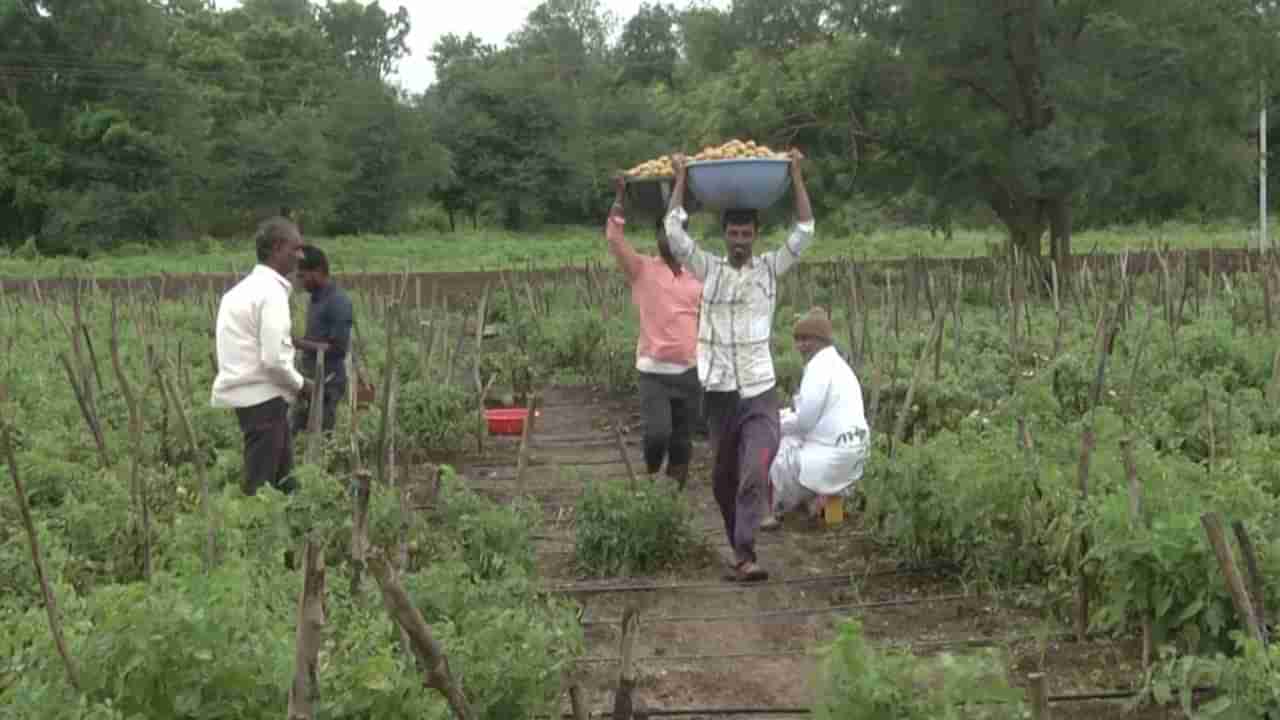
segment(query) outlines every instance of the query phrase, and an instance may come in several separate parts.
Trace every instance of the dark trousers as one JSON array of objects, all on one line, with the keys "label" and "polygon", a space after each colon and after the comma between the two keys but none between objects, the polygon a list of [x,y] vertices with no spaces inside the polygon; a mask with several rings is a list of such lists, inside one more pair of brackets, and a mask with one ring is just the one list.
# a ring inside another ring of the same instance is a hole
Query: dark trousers
[{"label": "dark trousers", "polygon": [[750,399],[742,399],[737,392],[705,392],[706,408],[715,456],[712,476],[714,495],[721,511],[728,540],[734,551],[737,562],[750,561],[755,562],[754,537],[764,514],[765,494],[768,488],[770,467],[779,447],[780,431],[776,391],[772,389]]},{"label": "dark trousers", "polygon": [[[323,392],[322,423],[322,431],[326,433],[332,432],[336,423],[336,408],[345,395],[346,387],[345,383],[330,383],[324,387]],[[305,433],[308,427],[310,410],[310,395],[304,396],[300,394],[293,415],[292,426],[294,434]]]},{"label": "dark trousers", "polygon": [[696,367],[678,375],[670,375],[640,372],[639,387],[644,428],[644,455],[648,473],[653,474],[660,470],[665,458],[668,464],[668,471],[689,464],[692,452],[692,431],[698,413],[701,390]]},{"label": "dark trousers", "polygon": [[270,484],[285,493],[293,492],[295,485],[290,475],[293,464],[292,440],[290,431],[288,404],[281,396],[257,405],[236,410],[244,442],[244,468],[242,488],[246,495],[254,495],[265,484]]}]

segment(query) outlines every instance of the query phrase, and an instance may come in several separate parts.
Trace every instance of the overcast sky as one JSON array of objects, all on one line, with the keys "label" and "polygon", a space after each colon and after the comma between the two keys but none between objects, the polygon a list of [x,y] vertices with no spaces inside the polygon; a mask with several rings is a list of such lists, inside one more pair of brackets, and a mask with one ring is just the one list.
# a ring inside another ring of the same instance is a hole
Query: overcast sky
[{"label": "overcast sky", "polygon": [[[402,4],[409,11],[411,23],[409,42],[411,55],[400,61],[398,74],[391,79],[413,92],[423,91],[434,79],[433,69],[428,58],[434,43],[439,37],[451,33],[464,36],[470,31],[489,44],[502,45],[508,35],[520,27],[530,12],[540,4],[541,0],[381,0],[382,8],[392,12]],[[601,0],[602,6],[617,17],[621,24],[636,13],[643,0]],[[224,8],[239,5],[238,0],[217,0],[217,5]],[[717,0],[711,4],[725,6],[728,2]],[[686,2],[676,2],[676,6],[684,6]]]}]

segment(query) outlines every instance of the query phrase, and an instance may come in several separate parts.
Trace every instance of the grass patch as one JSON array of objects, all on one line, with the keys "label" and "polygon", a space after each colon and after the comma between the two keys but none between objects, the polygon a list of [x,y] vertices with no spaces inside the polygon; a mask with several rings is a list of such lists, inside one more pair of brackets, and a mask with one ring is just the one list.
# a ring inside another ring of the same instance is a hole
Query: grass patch
[{"label": "grass patch", "polygon": [[[490,230],[471,230],[454,233],[423,233],[388,236],[372,235],[307,238],[327,251],[336,274],[371,272],[450,272],[559,267],[591,261],[612,263],[600,231],[593,228],[561,228],[534,234],[520,234]],[[151,275],[244,272],[255,263],[250,239],[223,240],[207,238],[200,241],[100,255],[84,259],[65,257],[33,257],[0,251],[0,277],[53,277],[76,274],[104,277],[127,277]],[[985,256],[1004,245],[1006,235],[1001,228],[957,230],[949,237],[920,228],[888,228],[867,233],[836,232],[818,218],[818,237],[804,257],[810,262],[849,257],[871,260],[916,256],[939,257]],[[1238,248],[1249,246],[1251,228],[1235,224],[1198,225],[1169,223],[1158,226],[1132,226],[1076,232],[1072,248],[1078,253],[1136,250],[1167,245],[1174,249],[1207,247]],[[711,251],[720,252],[721,244],[717,230],[708,217],[699,216],[692,225],[693,234]],[[647,225],[635,224],[629,238],[641,252],[656,252],[655,235]],[[762,250],[779,247],[786,231],[774,229],[759,244]]]}]

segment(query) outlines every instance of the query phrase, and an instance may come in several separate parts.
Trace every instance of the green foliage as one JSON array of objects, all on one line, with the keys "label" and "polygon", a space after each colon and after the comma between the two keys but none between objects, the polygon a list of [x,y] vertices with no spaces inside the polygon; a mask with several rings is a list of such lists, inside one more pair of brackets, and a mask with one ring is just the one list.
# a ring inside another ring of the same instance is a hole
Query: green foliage
[{"label": "green foliage", "polygon": [[495,580],[510,576],[530,576],[533,572],[534,549],[531,532],[537,521],[536,507],[529,505],[498,505],[477,495],[454,482],[451,473],[446,473],[443,486],[442,508],[437,512],[438,520],[450,531],[448,535],[457,539],[460,558],[476,579]]},{"label": "green foliage", "polygon": [[1035,581],[1051,570],[1056,559],[1053,553],[1054,521],[1067,509],[1066,489],[1052,473],[1057,469],[1041,470],[1029,464],[1004,433],[992,433],[979,417],[968,420],[956,431],[942,431],[923,445],[902,445],[892,462],[877,448],[862,482],[868,500],[867,511],[879,520],[880,532],[917,560],[948,561],[985,579],[1009,582]]},{"label": "green foliage", "polygon": [[278,701],[278,678],[288,677],[292,663],[289,627],[272,609],[287,611],[295,602],[285,583],[253,576],[266,568],[239,562],[225,566],[211,576],[153,577],[150,585],[138,584],[101,589],[92,596],[84,613],[93,630],[78,644],[76,658],[86,672],[85,682],[98,696],[109,697],[122,711],[152,717],[266,718],[266,710]]},{"label": "green foliage", "polygon": [[[292,675],[297,590],[301,585],[300,572],[283,569],[283,552],[297,547],[298,535],[311,530],[329,549],[326,601],[329,627],[322,653],[324,688],[319,711],[331,717],[444,718],[449,714],[440,696],[422,688],[420,672],[401,651],[374,589],[351,597],[340,555],[351,512],[345,489],[317,470],[306,468],[298,492],[287,497],[267,487],[249,499],[233,488],[213,499],[219,523],[218,565],[207,575],[201,564],[204,524],[200,515],[179,514],[150,583],[101,581],[78,590],[63,582],[68,556],[55,533],[41,538],[64,618],[70,649],[80,667],[87,694],[81,701],[66,693],[61,664],[49,642],[43,610],[34,598],[6,594],[0,604],[0,703],[3,717],[128,718],[265,718],[279,714],[280,690]],[[444,493],[436,516],[404,515],[394,493],[375,487],[370,506],[370,540],[377,546],[390,547],[406,535],[414,552],[429,545],[430,567],[413,562],[400,579],[448,652],[453,673],[463,680],[478,716],[490,720],[546,714],[558,706],[563,678],[584,644],[572,601],[543,594],[532,571],[531,513],[496,505],[454,485],[451,470],[445,469]],[[0,568],[25,553],[25,542],[0,544]],[[27,565],[13,564],[13,578],[26,590],[37,586]],[[59,703],[54,716],[42,703]]]},{"label": "green foliage", "polygon": [[668,482],[641,482],[633,492],[624,481],[600,481],[588,483],[578,504],[575,529],[575,561],[581,571],[598,576],[638,575],[652,573],[676,565],[695,555],[702,540],[691,524],[692,514],[684,499]]},{"label": "green foliage", "polygon": [[304,0],[287,3],[259,2],[221,11],[206,3],[157,3],[141,0],[110,2],[20,4],[3,12],[0,52],[24,58],[15,75],[0,85],[0,221],[0,244],[15,247],[35,236],[44,252],[86,256],[131,242],[171,245],[205,232],[245,233],[256,218],[288,209],[318,230],[381,231],[402,227],[410,206],[419,201],[447,165],[422,116],[383,82],[406,51],[409,17],[404,9],[389,14],[376,3],[331,2],[322,10]]},{"label": "green foliage", "polygon": [[[399,387],[396,402],[396,428],[411,447],[421,448],[431,453],[447,453],[459,451],[467,439],[473,436],[476,420],[474,398],[455,385],[432,382],[424,378],[410,381]],[[370,413],[369,423],[381,422],[377,413]],[[368,438],[376,441],[376,430]]]},{"label": "green foliage", "polygon": [[549,0],[536,4],[503,47],[488,46],[472,34],[443,36],[429,52],[436,83],[412,97],[390,83],[409,48],[409,11],[353,0],[259,0],[224,9],[199,1],[9,2],[0,7],[0,53],[21,59],[0,87],[0,245],[13,249],[36,237],[43,252],[87,256],[131,241],[172,247],[207,232],[241,235],[262,214],[289,208],[314,232],[392,232],[410,226],[410,209],[435,201],[453,230],[467,222],[523,231],[560,223],[594,224],[607,195],[606,175],[647,158],[737,136],[806,149],[814,201],[825,227],[864,233],[904,224],[950,234],[957,224],[1002,225],[1026,248],[1038,250],[1048,225],[1102,227],[1116,222],[1224,219],[1241,215],[1251,177],[1249,137],[1257,105],[1256,70],[1278,57],[1273,6],[1246,13],[1227,0],[1173,0],[1167,7],[1131,0],[1100,6],[1056,3],[997,28],[979,0],[914,0],[891,6],[878,0],[736,0],[727,7],[644,2],[630,18],[615,18],[599,0]]},{"label": "green foliage", "polygon": [[[1148,699],[1162,705],[1179,704],[1187,717],[1197,720],[1252,720],[1275,717],[1280,711],[1280,648],[1274,645],[1266,647],[1236,632],[1237,654],[1230,658],[1220,653],[1210,657],[1190,655],[1179,656],[1166,647],[1161,653],[1162,657],[1150,674],[1143,700]],[[1213,686],[1218,691],[1215,698],[1196,707],[1192,690]]]},{"label": "green foliage", "polygon": [[857,718],[871,720],[922,720],[940,718],[951,720],[1004,720],[1024,717],[1023,692],[1009,687],[1005,665],[994,652],[959,657],[946,654],[924,660],[905,650],[879,650],[866,640],[859,620],[848,620],[841,624],[837,638],[826,650],[822,665],[822,688],[815,715],[823,720]]},{"label": "green foliage", "polygon": [[[398,235],[366,235],[323,237],[304,220],[306,235],[325,250],[337,275],[366,272],[453,272],[519,268],[556,269],[590,260],[609,268],[615,267],[598,229],[550,228],[533,235],[460,225],[456,234],[429,231]],[[145,253],[99,253],[85,260],[52,254],[52,250],[34,236],[16,247],[8,257],[0,250],[0,275],[45,278],[94,273],[99,279],[148,275],[227,272],[229,267],[251,268],[255,256],[247,240],[212,241],[204,239],[146,248]],[[956,229],[951,235],[933,234],[921,228],[879,224],[868,232],[846,232],[833,225],[803,255],[802,263],[857,259],[901,258],[918,252],[926,256],[955,257],[987,255],[1004,240],[999,231]],[[1245,223],[1186,224],[1170,223],[1155,227],[1131,226],[1075,233],[1077,243],[1104,252],[1153,247],[1157,241],[1177,250],[1208,247],[1241,248],[1247,245],[1249,228]],[[705,247],[714,252],[722,251],[709,216],[696,216],[691,223],[695,237],[708,237]],[[780,247],[784,236],[781,228],[766,232],[756,244],[761,250]],[[980,293],[980,288],[968,286],[965,294]],[[448,225],[447,215],[432,222]],[[642,239],[636,247],[646,250]]]},{"label": "green foliage", "polygon": [[442,631],[442,642],[451,649],[450,666],[465,681],[470,701],[480,717],[493,720],[550,713],[559,709],[562,679],[582,650],[582,632],[572,602],[540,595],[530,576],[512,570],[488,582],[477,582],[472,564],[435,563],[424,572],[413,576],[407,587],[428,623]]}]

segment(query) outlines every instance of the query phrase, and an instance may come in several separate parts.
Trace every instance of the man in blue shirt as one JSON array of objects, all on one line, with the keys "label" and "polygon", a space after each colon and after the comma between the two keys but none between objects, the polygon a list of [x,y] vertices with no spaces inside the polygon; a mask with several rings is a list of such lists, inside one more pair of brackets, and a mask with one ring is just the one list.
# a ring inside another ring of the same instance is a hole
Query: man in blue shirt
[{"label": "man in blue shirt", "polygon": [[[298,275],[303,288],[312,295],[306,316],[306,335],[294,344],[303,349],[302,374],[316,381],[317,352],[324,352],[324,373],[322,431],[331,432],[335,422],[337,404],[344,397],[347,387],[345,360],[349,346],[353,321],[353,307],[348,295],[330,279],[328,260],[324,252],[312,245],[305,245],[298,266]],[[310,396],[299,398],[294,415],[293,429],[295,433],[304,432],[308,425]]]}]

